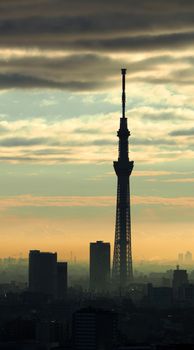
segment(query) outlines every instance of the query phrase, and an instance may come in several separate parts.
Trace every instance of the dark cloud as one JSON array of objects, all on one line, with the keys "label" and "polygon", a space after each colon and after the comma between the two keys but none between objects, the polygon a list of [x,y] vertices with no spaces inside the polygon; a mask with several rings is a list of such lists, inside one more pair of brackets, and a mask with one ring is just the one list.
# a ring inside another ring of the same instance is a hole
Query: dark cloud
[{"label": "dark cloud", "polygon": [[89,128],[84,128],[86,129],[82,128],[78,128],[74,130],[74,133],[83,134],[99,134],[100,132],[101,131]]},{"label": "dark cloud", "polygon": [[[131,29],[127,27],[119,30],[115,33],[114,27],[109,29],[109,33],[106,34],[106,30],[100,24],[98,29],[92,30],[90,23],[81,24],[81,27],[78,26],[78,20],[75,18],[76,31],[71,18],[66,26],[62,26],[62,28],[58,28],[58,24],[61,22],[58,18],[56,26],[50,26],[48,32],[42,34],[43,26],[42,30],[37,23],[33,23],[31,30],[28,28],[29,23],[26,21],[20,30],[14,29],[13,32],[9,29],[11,27],[11,23],[1,26],[0,47],[16,47],[58,50],[67,50],[99,52],[142,52],[171,50],[175,50],[186,47],[191,47],[194,42],[194,29],[186,31],[183,27],[183,32],[174,29],[174,32],[161,33],[153,30],[150,27],[150,32],[146,34],[143,27],[141,33],[131,33]],[[117,19],[116,16],[110,22],[115,23]],[[38,29],[34,33],[34,25]],[[141,26],[142,19],[140,19],[140,28]],[[127,16],[127,24],[129,20]],[[69,37],[67,34],[69,31]]]},{"label": "dark cloud", "polygon": [[56,163],[75,162],[80,162],[80,159],[76,158],[62,157],[57,157],[41,158],[38,156],[16,156],[0,156],[0,162],[8,162],[29,163],[39,163],[37,162],[43,163],[56,162]]},{"label": "dark cloud", "polygon": [[194,151],[194,144],[190,144],[189,146],[188,144],[188,149],[189,149],[193,151]]},{"label": "dark cloud", "polygon": [[168,74],[162,78],[158,78],[156,73],[156,75],[151,75],[148,77],[133,77],[129,80],[132,82],[134,82],[138,83],[138,82],[142,83],[162,85],[170,84],[179,85],[193,85],[194,83],[194,79],[192,76],[188,77],[188,79],[185,78],[181,79],[177,76],[176,78],[176,74]]},{"label": "dark cloud", "polygon": [[[0,139],[0,147],[22,147],[39,146],[46,145],[55,147],[56,146],[66,146],[66,143],[60,142],[60,141],[50,137],[51,138],[42,137],[38,138],[18,137],[6,137],[8,138],[4,138]],[[55,150],[52,151],[55,152]]]},{"label": "dark cloud", "polygon": [[45,148],[47,149],[37,150],[36,151],[34,150],[29,152],[33,153],[33,155],[43,156],[54,155],[59,155],[72,154],[72,150],[68,149],[59,149]]},{"label": "dark cloud", "polygon": [[[139,13],[153,13],[158,12],[162,13],[179,12],[183,13],[189,11],[194,7],[192,2],[189,0],[174,0],[173,3],[165,1],[151,0],[122,0],[122,4],[115,0],[111,0],[111,4],[101,0],[98,0],[98,2],[87,0],[82,0],[80,7],[80,0],[71,0],[71,2],[66,0],[1,0],[0,6],[1,12],[1,16],[4,18],[12,18],[20,16],[21,18],[28,15],[29,17],[37,15],[42,17],[48,15],[54,16],[62,14],[70,15],[75,14],[101,13],[122,12],[132,10]],[[43,8],[46,12],[40,12]]]},{"label": "dark cloud", "polygon": [[170,121],[177,122],[182,121],[187,119],[187,117],[183,115],[181,116],[175,114],[177,113],[169,112],[164,112],[158,113],[158,111],[151,113],[149,112],[142,115],[141,117],[143,120],[144,121],[150,121],[156,123],[161,123],[163,121]]},{"label": "dark cloud", "polygon": [[[60,143],[60,146],[80,147],[97,146],[115,145],[117,142],[117,140],[113,140],[113,141],[109,139],[101,139],[87,140],[87,138],[84,140],[79,140],[67,141],[63,143]],[[93,133],[94,135],[94,132]]]},{"label": "dark cloud", "polygon": [[[20,76],[25,85],[29,80],[29,85],[38,84],[38,79],[40,84],[53,84],[53,88],[58,84],[62,86],[66,84],[71,86],[74,82],[79,81],[80,87],[86,85],[96,79],[101,80],[101,84],[103,84],[103,78],[112,77],[119,68],[120,70],[120,64],[125,65],[127,62],[123,60],[123,62],[119,62],[104,55],[90,54],[86,54],[78,55],[74,54],[61,58],[51,58],[39,56],[37,57],[13,58],[9,60],[4,60],[0,59],[0,74],[2,74],[1,81],[6,74],[11,79],[13,78],[19,82]],[[33,82],[35,78],[37,82]],[[139,70],[139,67],[135,68]]]},{"label": "dark cloud", "polygon": [[82,82],[84,81],[72,81],[62,82],[44,78],[39,78],[35,76],[31,76],[19,74],[0,74],[0,89],[13,88],[19,88],[23,89],[30,88],[40,88],[59,89],[63,89],[73,91],[86,91],[97,90],[103,87],[106,88],[110,86],[111,84],[110,82],[88,81]]},{"label": "dark cloud", "polygon": [[7,132],[8,130],[8,128],[4,127],[6,126],[0,125],[0,134],[3,134]]},{"label": "dark cloud", "polygon": [[21,58],[12,58],[8,60],[0,59],[0,88],[40,88],[63,89],[75,91],[84,91],[97,90],[103,88],[108,88],[115,85],[120,82],[118,73],[122,65],[128,67],[128,82],[144,82],[158,84],[169,83],[192,84],[191,74],[192,66],[188,68],[189,72],[185,75],[181,72],[177,71],[168,74],[161,79],[154,75],[142,76],[137,74],[143,73],[159,69],[167,64],[172,70],[176,64],[183,63],[187,65],[192,64],[192,57],[186,57],[182,60],[168,55],[157,56],[137,61],[117,60],[109,57],[103,54],[74,54],[59,58],[50,58],[41,56]]},{"label": "dark cloud", "polygon": [[173,131],[168,135],[172,136],[193,136],[194,134],[194,128],[189,128],[191,129],[181,129]]},{"label": "dark cloud", "polygon": [[188,47],[192,47],[194,43],[194,31],[190,32],[163,34],[158,34],[150,35],[152,34],[147,35],[123,36],[124,37],[110,38],[106,39],[102,38],[94,40],[79,40],[72,42],[70,47],[72,50],[74,45],[77,49],[94,50],[110,52],[134,52],[138,51],[141,52],[145,51],[147,52],[151,51],[175,50],[181,48]]},{"label": "dark cloud", "polygon": [[92,145],[101,146],[111,145],[115,145],[117,142],[117,140],[101,139],[97,140],[96,140],[92,142]]},{"label": "dark cloud", "polygon": [[[11,17],[17,14],[12,10],[12,6],[19,13],[21,17],[25,14],[29,13],[29,15],[33,16],[36,14],[40,16],[44,16],[46,14],[39,12],[43,5],[47,15],[49,14],[53,15],[60,14],[70,14],[74,13],[78,14],[83,13],[94,13],[127,12],[130,10],[139,13],[183,13],[191,11],[194,7],[194,4],[189,0],[176,0],[170,1],[162,0],[122,0],[122,3],[120,3],[116,0],[112,0],[111,4],[106,2],[102,0],[98,0],[98,2],[87,0],[82,0],[80,7],[80,0],[71,0],[71,2],[64,0],[1,0],[0,6],[1,12],[4,17],[6,15]],[[8,9],[10,9],[9,14],[7,12]]]},{"label": "dark cloud", "polygon": [[[109,87],[115,84],[114,77],[115,73],[119,71],[121,63],[103,55],[102,56],[93,54],[85,54],[80,55],[73,55],[55,60],[43,57],[12,59],[8,61],[0,60],[0,88],[37,88],[48,88],[86,91]],[[148,66],[152,63],[148,61],[144,63],[132,64],[130,68],[130,72],[144,69],[142,68]],[[124,61],[122,63],[124,67],[127,63]]]},{"label": "dark cloud", "polygon": [[97,25],[99,16],[100,14],[102,23],[106,21],[106,27],[110,27],[111,23],[110,19],[112,15],[117,15],[117,22],[114,23],[115,27],[123,25],[120,16],[125,14],[132,20],[127,24],[130,26],[130,22],[134,25],[139,16],[144,16],[144,20],[143,23],[148,23],[149,15],[155,14],[156,18],[152,18],[152,22],[148,25],[153,25],[153,21],[160,25],[160,22],[164,21],[164,17],[170,22],[168,18],[173,15],[172,26],[178,16],[181,15],[180,20],[183,23],[185,19],[185,15],[190,16],[194,8],[194,4],[189,0],[173,0],[172,2],[164,0],[122,0],[122,4],[116,0],[112,0],[111,3],[100,0],[96,1],[84,0],[80,3],[80,0],[71,0],[71,2],[66,0],[33,0],[35,1],[27,0],[12,0],[14,1],[6,0],[1,0],[0,7],[0,15],[1,19],[37,19],[54,19],[54,24],[56,18],[74,18],[75,16],[81,20],[88,18],[89,21],[91,15],[95,16],[96,20],[93,24]]},{"label": "dark cloud", "polygon": [[[187,0],[185,2],[177,0],[173,0],[173,2],[161,0],[122,0],[121,3],[115,0],[111,1],[111,4],[101,0],[97,1],[82,0],[81,5],[79,0],[66,1],[64,0],[37,0],[32,2],[31,0],[21,1],[17,0],[13,1],[1,0],[0,7],[1,33],[0,46],[15,46],[47,48],[66,48],[98,50],[111,50],[116,49],[129,50],[151,48],[164,48],[169,46],[169,41],[173,39],[177,45],[184,45],[194,39],[192,34],[191,38],[188,32],[194,30],[194,4]],[[173,37],[168,36],[173,33]]]},{"label": "dark cloud", "polygon": [[15,137],[9,137],[11,138],[7,138],[0,140],[0,146],[3,147],[17,147],[26,146],[41,145],[46,143],[44,142],[48,140],[47,139],[41,138],[33,138]]},{"label": "dark cloud", "polygon": [[166,139],[157,139],[151,138],[147,139],[143,138],[131,138],[131,144],[134,145],[143,145],[147,146],[158,145],[158,146],[163,145],[169,145],[171,146],[176,145],[176,142],[172,140]]},{"label": "dark cloud", "polygon": [[[28,49],[28,55],[32,48],[40,50],[41,57],[25,57],[21,59],[12,58],[6,61],[0,60],[0,88],[52,88],[83,91],[95,90],[116,85],[115,74],[121,66],[127,66],[131,81],[159,84],[171,83],[190,84],[194,83],[190,77],[191,67],[187,70],[178,70],[173,74],[160,78],[153,74],[148,77],[136,77],[134,73],[150,71],[163,64],[172,64],[181,60],[165,55],[135,62],[118,61],[108,58],[105,54],[122,52],[126,53],[143,52],[156,53],[167,50],[177,50],[194,46],[194,4],[189,0],[124,0],[120,2],[113,0],[109,3],[104,1],[74,0],[70,1],[62,0],[0,0],[0,48],[21,48]],[[54,50],[74,53],[61,59],[56,57]],[[187,59],[187,64],[193,67],[194,59],[191,57]],[[45,49],[49,49],[52,59],[46,56]]]},{"label": "dark cloud", "polygon": [[57,140],[53,138],[43,138],[45,137],[37,138],[14,137],[10,137],[8,138],[4,138],[0,140],[0,147],[22,147],[39,146],[46,145],[54,147],[61,147],[58,149],[51,148],[29,151],[36,155],[53,154],[72,153],[71,149],[67,149],[67,148],[64,150],[60,148],[69,146],[73,147],[86,146],[96,146],[113,145],[117,142],[109,139],[83,140],[82,142],[81,140],[77,141],[76,140],[70,141],[64,141]]}]

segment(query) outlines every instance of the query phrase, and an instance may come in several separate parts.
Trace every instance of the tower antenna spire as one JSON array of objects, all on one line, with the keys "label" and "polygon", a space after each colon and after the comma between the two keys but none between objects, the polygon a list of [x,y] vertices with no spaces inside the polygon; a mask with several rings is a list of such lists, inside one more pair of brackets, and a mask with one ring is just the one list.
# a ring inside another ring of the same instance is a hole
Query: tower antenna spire
[{"label": "tower antenna spire", "polygon": [[125,82],[126,68],[122,68],[121,70],[122,78],[122,118],[125,118],[125,105],[126,101],[125,86]]},{"label": "tower antenna spire", "polygon": [[122,116],[120,119],[120,127],[117,133],[119,139],[118,156],[118,160],[113,163],[117,178],[117,196],[116,213],[115,236],[113,263],[113,280],[116,286],[120,288],[120,290],[125,290],[130,282],[133,280],[132,254],[131,239],[131,225],[130,202],[130,183],[129,179],[133,169],[133,161],[129,160],[128,143],[128,138],[130,135],[127,124],[127,119],[125,116],[125,103],[126,99],[125,94],[125,81],[126,69],[121,69],[122,79]]}]

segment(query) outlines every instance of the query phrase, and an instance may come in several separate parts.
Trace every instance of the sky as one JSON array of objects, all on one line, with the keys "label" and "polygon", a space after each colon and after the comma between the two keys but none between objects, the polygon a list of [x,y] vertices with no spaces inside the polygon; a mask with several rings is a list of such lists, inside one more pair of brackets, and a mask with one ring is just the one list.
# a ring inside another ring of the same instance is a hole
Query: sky
[{"label": "sky", "polygon": [[126,86],[127,99],[126,114],[130,131],[130,157],[135,163],[131,178],[132,246],[134,260],[176,259],[179,252],[194,251],[194,128],[194,3],[189,0],[123,0],[119,1],[59,0],[1,0],[0,5],[0,218],[0,257],[11,256],[27,256],[30,249],[39,249],[45,251],[57,251],[60,259],[69,259],[71,255],[81,261],[88,261],[89,242],[99,240],[114,242],[116,179],[111,163],[118,158],[117,132],[121,115],[121,67],[127,67]]}]

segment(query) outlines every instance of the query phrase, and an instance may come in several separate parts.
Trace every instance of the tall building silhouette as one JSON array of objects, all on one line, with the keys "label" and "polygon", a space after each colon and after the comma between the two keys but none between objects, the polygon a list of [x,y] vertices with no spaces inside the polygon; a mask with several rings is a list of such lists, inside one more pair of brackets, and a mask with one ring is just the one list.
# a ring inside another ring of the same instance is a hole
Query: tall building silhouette
[{"label": "tall building silhouette", "polygon": [[109,289],[110,279],[110,243],[106,243],[102,241],[98,241],[96,242],[90,243],[90,290],[94,292],[101,293],[106,291]]},{"label": "tall building silhouette", "polygon": [[119,150],[118,161],[113,162],[115,172],[117,176],[118,181],[117,186],[117,197],[116,216],[115,239],[114,249],[113,264],[113,280],[121,289],[126,287],[128,283],[132,280],[133,276],[132,260],[131,245],[131,226],[130,203],[130,189],[129,178],[131,174],[133,168],[134,162],[129,160],[128,149],[128,138],[130,135],[127,124],[127,119],[125,116],[125,103],[126,99],[125,94],[125,81],[126,69],[121,69],[122,79],[122,116],[120,119],[120,127],[117,133],[119,140]]},{"label": "tall building silhouette", "polygon": [[57,293],[57,283],[56,285],[57,278],[57,253],[43,252],[38,251],[40,250],[31,250],[29,253],[29,290],[32,292],[41,293],[49,295],[56,297]]},{"label": "tall building silhouette", "polygon": [[57,298],[60,300],[62,300],[66,297],[67,293],[67,262],[57,262]]},{"label": "tall building silhouette", "polygon": [[179,265],[177,265],[177,269],[173,271],[173,278],[172,282],[173,292],[175,298],[179,298],[181,293],[181,287],[187,286],[189,283],[187,271],[179,268]]},{"label": "tall building silhouette", "polygon": [[63,299],[66,297],[67,289],[67,262],[57,262],[57,253],[45,252],[41,252],[38,250],[30,250],[29,255],[29,291],[33,293],[39,293],[51,296],[56,299]]}]

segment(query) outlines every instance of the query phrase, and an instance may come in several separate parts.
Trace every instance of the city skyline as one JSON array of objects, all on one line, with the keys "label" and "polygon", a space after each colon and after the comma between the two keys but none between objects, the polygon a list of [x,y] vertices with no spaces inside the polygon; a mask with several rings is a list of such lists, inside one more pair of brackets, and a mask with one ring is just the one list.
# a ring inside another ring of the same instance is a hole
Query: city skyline
[{"label": "city skyline", "polygon": [[96,4],[83,0],[81,9],[76,0],[68,8],[59,0],[58,6],[48,0],[31,1],[15,0],[11,12],[12,0],[2,1],[0,17],[2,21],[0,49],[0,109],[1,185],[0,194],[1,244],[0,257],[22,254],[27,257],[29,249],[39,249],[43,251],[57,251],[61,257],[68,256],[70,251],[80,260],[88,260],[89,255],[88,246],[89,242],[101,240],[110,242],[113,250],[116,191],[116,181],[111,162],[117,157],[117,140],[115,136],[120,116],[120,67],[128,68],[126,115],[130,121],[131,139],[131,157],[136,163],[132,179],[132,243],[134,260],[171,259],[194,245],[194,192],[193,188],[194,178],[194,146],[193,141],[194,129],[193,68],[193,44],[191,12],[194,6],[188,1],[182,2],[175,0],[172,5],[159,1],[141,1],[142,6],[138,6],[132,1],[124,1],[122,6],[113,0],[111,8],[101,1]]}]

